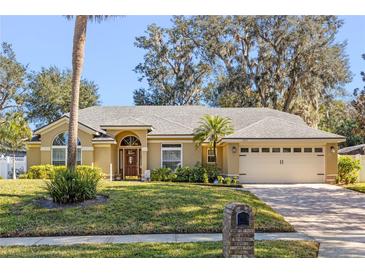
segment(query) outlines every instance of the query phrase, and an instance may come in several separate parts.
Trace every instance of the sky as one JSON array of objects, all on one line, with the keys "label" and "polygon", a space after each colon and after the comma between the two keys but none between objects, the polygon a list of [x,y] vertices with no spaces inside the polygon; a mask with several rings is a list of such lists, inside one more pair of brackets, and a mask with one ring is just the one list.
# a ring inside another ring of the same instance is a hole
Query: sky
[{"label": "sky", "polygon": [[[170,16],[125,16],[111,19],[100,24],[92,23],[88,25],[83,77],[94,82],[98,85],[102,105],[133,105],[133,90],[142,87],[146,84],[138,82],[138,76],[133,70],[136,65],[143,60],[144,50],[134,46],[135,37],[143,35],[148,25],[154,23],[160,26],[170,26]],[[69,21],[61,16],[0,16],[0,41],[11,43],[19,61],[23,64],[27,64],[30,70],[39,71],[41,67],[47,67],[54,65],[63,69],[71,68],[71,58],[74,21]],[[350,63],[350,69],[353,75],[353,80],[345,87],[351,92],[357,87],[361,88],[365,85],[361,80],[360,71],[365,71],[365,61],[361,58],[361,54],[365,53],[365,16],[346,16],[340,18],[344,20],[344,25],[339,32],[336,39],[340,41],[347,41],[348,45],[346,50]]]}]

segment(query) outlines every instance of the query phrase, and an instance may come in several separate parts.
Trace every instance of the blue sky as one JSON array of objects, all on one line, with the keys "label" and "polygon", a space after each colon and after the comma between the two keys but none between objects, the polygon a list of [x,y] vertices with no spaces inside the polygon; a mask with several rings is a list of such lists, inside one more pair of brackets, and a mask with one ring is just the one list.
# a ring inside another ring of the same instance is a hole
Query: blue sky
[{"label": "blue sky", "polygon": [[[135,37],[143,34],[149,24],[154,23],[165,27],[170,24],[168,16],[128,16],[121,18],[115,18],[100,24],[93,23],[88,26],[86,54],[83,76],[88,79],[94,81],[98,84],[102,105],[133,105],[133,90],[141,86],[137,79],[137,74],[132,71],[135,66],[143,60],[144,51],[133,46]],[[24,64],[28,64],[31,70],[38,70],[42,67],[47,67],[51,65],[55,65],[61,68],[71,68],[71,58],[73,27],[74,22],[59,16],[0,16],[0,41],[5,41],[11,43],[17,55],[18,60]],[[337,37],[338,41],[348,40],[347,52],[350,60],[350,68],[354,76],[353,81],[346,86],[351,93],[354,88],[364,86],[359,74],[361,70],[365,70],[365,62],[361,58],[361,54],[365,52],[365,16],[348,16],[343,18],[345,23]]]}]

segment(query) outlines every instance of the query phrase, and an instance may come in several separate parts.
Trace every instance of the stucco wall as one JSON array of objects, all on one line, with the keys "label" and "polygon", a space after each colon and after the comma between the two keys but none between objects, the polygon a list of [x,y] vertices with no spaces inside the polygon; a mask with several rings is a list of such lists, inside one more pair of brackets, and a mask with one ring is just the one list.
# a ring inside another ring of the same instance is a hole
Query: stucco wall
[{"label": "stucco wall", "polygon": [[160,168],[161,166],[161,143],[148,143],[148,162],[147,169],[151,170],[153,169]]},{"label": "stucco wall", "polygon": [[[41,144],[38,150],[28,148],[27,156],[28,158],[28,167],[38,164],[52,164],[51,155],[51,150],[53,141],[56,136],[64,132],[68,132],[68,126],[67,121],[63,123],[58,125],[41,134]],[[80,140],[82,147],[82,164],[87,165],[92,165],[94,156],[92,149],[93,149],[92,141],[93,135],[79,129],[78,132],[78,137]]]},{"label": "stucco wall", "polygon": [[41,163],[41,156],[40,145],[38,146],[27,146],[27,169],[28,171],[30,167],[34,165],[40,165]]},{"label": "stucco wall", "polygon": [[[216,158],[217,156],[216,165],[221,171],[223,168],[223,148],[222,146],[218,146],[217,149],[217,153]],[[207,165],[207,154],[209,147],[210,146],[203,146],[201,150],[202,150],[202,161],[203,165]]]},{"label": "stucco wall", "polygon": [[202,151],[201,147],[196,148],[192,140],[166,139],[159,140],[154,140],[148,143],[148,169],[152,170],[153,169],[161,167],[161,144],[166,143],[171,143],[182,144],[183,151],[182,152],[183,163],[181,164],[184,166],[195,166],[198,162],[202,164]]},{"label": "stucco wall", "polygon": [[194,143],[183,143],[183,166],[190,166],[190,167],[194,166],[198,163],[202,164],[202,149],[201,147],[197,148],[195,147]]},{"label": "stucco wall", "polygon": [[111,145],[96,145],[98,146],[94,146],[94,165],[97,167],[101,168],[106,177],[110,175],[109,168],[110,170],[111,156]]},{"label": "stucco wall", "polygon": [[[223,173],[226,175],[231,176],[238,176],[239,174],[239,144],[237,143],[229,143],[224,147],[225,149],[225,153],[224,155],[226,164],[223,169]],[[236,152],[234,153],[232,152],[234,146],[236,148]]]},{"label": "stucco wall", "polygon": [[[337,176],[338,170],[337,162],[338,158],[338,144],[336,143],[327,143],[325,147],[325,166],[326,178],[326,182],[335,182]],[[332,146],[335,150],[334,154],[331,150]]]}]

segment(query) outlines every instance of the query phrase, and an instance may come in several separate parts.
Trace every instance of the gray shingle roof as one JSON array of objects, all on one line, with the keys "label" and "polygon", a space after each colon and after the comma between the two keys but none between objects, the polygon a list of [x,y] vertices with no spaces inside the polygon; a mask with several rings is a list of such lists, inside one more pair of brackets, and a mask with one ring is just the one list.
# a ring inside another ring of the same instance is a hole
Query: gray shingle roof
[{"label": "gray shingle roof", "polygon": [[343,148],[338,150],[338,153],[346,155],[347,154],[351,154],[356,153],[364,155],[365,153],[365,144],[359,144],[361,145],[357,145]]},{"label": "gray shingle roof", "polygon": [[262,119],[222,139],[225,139],[289,139],[304,139],[308,138],[312,139],[317,138],[337,138],[343,138],[342,136],[330,133],[312,128],[303,123],[298,123],[282,119],[283,118],[273,117],[269,116]]},{"label": "gray shingle roof", "polygon": [[152,130],[149,135],[192,135],[194,128],[198,126],[200,118],[205,114],[217,115],[225,117],[230,117],[236,132],[228,137],[233,138],[344,138],[341,136],[311,128],[298,116],[283,112],[267,108],[214,108],[203,106],[96,106],[88,108],[79,111],[79,121],[84,124],[100,132],[105,133],[103,126],[113,125],[114,126],[152,126]]}]

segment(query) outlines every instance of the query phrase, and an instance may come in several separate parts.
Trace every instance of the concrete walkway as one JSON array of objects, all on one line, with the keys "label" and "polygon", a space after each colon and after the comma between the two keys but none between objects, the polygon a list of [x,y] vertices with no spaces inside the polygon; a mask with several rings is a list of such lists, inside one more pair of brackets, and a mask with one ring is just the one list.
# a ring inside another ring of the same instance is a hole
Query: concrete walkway
[{"label": "concrete walkway", "polygon": [[[185,242],[220,241],[222,240],[222,233],[207,233],[205,234],[148,234],[126,235],[111,235],[89,236],[65,236],[43,237],[24,237],[4,238],[0,238],[0,246],[10,246],[19,245],[23,246],[42,245],[56,245],[60,246],[64,245],[85,244],[116,243],[138,243],[143,242],[178,243]],[[313,239],[302,233],[255,233],[255,240],[313,240]]]},{"label": "concrete walkway", "polygon": [[294,184],[296,185],[284,184],[280,185],[274,184],[270,185],[266,184],[252,184],[243,186],[268,204],[275,210],[285,217],[285,219],[295,227],[296,231],[304,233],[312,237],[320,243],[319,257],[365,257],[365,194],[356,192],[337,186],[325,184]]}]

